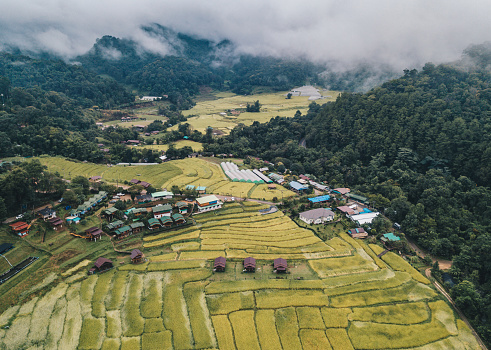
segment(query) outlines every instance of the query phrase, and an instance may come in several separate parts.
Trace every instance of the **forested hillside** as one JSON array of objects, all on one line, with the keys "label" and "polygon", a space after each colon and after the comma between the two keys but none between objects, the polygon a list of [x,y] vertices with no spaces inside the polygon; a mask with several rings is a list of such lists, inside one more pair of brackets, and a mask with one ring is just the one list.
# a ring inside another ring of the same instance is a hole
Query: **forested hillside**
[{"label": "forested hillside", "polygon": [[[289,119],[276,117],[266,124],[254,123],[251,127],[239,126],[227,137],[218,140],[206,148],[218,153],[231,152],[239,156],[254,155],[276,163],[281,162],[294,173],[311,173],[329,182],[332,187],[347,186],[368,196],[372,204],[394,221],[401,223],[405,233],[433,254],[455,260],[451,271],[458,284],[451,292],[460,308],[466,311],[482,335],[490,340],[491,282],[488,248],[491,237],[491,75],[488,69],[490,54],[489,44],[469,49],[461,62],[454,65],[426,65],[421,72],[406,70],[401,78],[389,82],[364,94],[342,94],[337,101],[323,106],[312,103],[308,114]],[[299,146],[304,139],[307,147]]]},{"label": "forested hillside", "polygon": [[54,91],[65,94],[78,102],[81,106],[88,107],[96,105],[106,108],[110,108],[122,104],[133,102],[135,98],[123,86],[119,84],[113,79],[100,77],[82,67],[75,65],[66,63],[60,60],[44,59],[36,59],[21,55],[0,52],[0,76],[6,76],[14,87],[32,88],[37,87],[47,91]]}]

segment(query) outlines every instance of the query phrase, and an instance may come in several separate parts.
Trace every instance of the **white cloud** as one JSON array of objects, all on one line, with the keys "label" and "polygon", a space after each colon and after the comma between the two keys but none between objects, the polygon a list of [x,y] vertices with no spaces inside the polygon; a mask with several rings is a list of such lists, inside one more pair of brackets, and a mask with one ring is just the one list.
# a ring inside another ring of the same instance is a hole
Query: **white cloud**
[{"label": "white cloud", "polygon": [[213,40],[230,39],[240,52],[286,56],[302,56],[318,61],[337,61],[347,65],[363,62],[381,62],[400,68],[410,67],[430,61],[437,62],[457,59],[464,48],[473,43],[480,43],[491,39],[491,22],[488,18],[491,7],[490,1],[420,0],[405,1],[383,0],[313,0],[306,2],[295,0],[251,0],[240,2],[220,0],[211,0],[199,2],[195,0],[148,0],[139,2],[132,0],[73,0],[69,1],[51,0],[29,0],[25,1],[3,0],[0,6],[0,45],[16,44],[23,48],[44,49],[69,57],[86,52],[94,43],[96,39],[104,35],[132,38],[139,41],[143,47],[162,54],[170,52],[170,44],[149,36],[140,29],[142,25],[157,23],[175,30]]}]

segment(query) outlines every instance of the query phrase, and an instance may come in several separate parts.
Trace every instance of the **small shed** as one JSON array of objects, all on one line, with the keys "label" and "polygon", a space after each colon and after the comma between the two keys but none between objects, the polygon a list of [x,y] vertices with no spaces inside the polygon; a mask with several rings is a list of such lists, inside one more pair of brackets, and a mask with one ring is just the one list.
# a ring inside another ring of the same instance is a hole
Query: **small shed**
[{"label": "small shed", "polygon": [[144,261],[144,256],[142,252],[138,249],[133,249],[135,250],[132,250],[130,257],[133,264],[137,264],[140,263]]},{"label": "small shed", "polygon": [[243,263],[244,267],[244,270],[247,272],[255,272],[256,266],[256,260],[252,257],[249,257],[245,258]]},{"label": "small shed", "polygon": [[182,202],[177,202],[176,205],[178,207],[180,215],[181,214],[187,214],[188,210],[188,204],[189,203],[185,202],[180,201]]},{"label": "small shed", "polygon": [[226,263],[226,259],[227,258],[219,256],[221,257],[217,257],[214,262],[214,270],[217,272],[221,272],[225,271]]},{"label": "small shed", "polygon": [[285,259],[281,258],[278,258],[274,260],[273,268],[276,273],[285,273],[287,270],[287,262]]},{"label": "small shed", "polygon": [[99,257],[94,264],[94,267],[90,269],[88,273],[91,275],[92,274],[97,272],[100,273],[104,272],[112,268],[113,267],[113,263],[111,260],[101,257]]},{"label": "small shed", "polygon": [[199,194],[205,194],[206,192],[206,188],[208,187],[204,186],[199,186],[198,185],[197,190]]}]

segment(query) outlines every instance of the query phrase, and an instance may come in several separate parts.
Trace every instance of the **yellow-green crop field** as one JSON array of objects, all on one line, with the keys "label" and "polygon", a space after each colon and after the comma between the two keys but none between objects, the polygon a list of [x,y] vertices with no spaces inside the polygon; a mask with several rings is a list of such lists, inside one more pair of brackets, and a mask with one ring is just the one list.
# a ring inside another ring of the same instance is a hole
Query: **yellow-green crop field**
[{"label": "yellow-green crop field", "polygon": [[[298,109],[302,113],[307,113],[308,105],[313,101],[309,101],[307,96],[294,96],[290,99],[286,99],[287,90],[283,92],[255,94],[247,96],[228,94],[216,94],[217,99],[198,102],[192,109],[183,111],[184,116],[192,116],[187,121],[193,128],[203,133],[205,133],[208,126],[218,129],[228,134],[232,129],[240,123],[247,125],[251,125],[254,121],[265,122],[277,116],[286,117],[293,117]],[[219,113],[225,113],[229,110],[245,110],[247,103],[252,104],[258,99],[262,106],[260,112],[256,113],[244,112],[239,115],[224,115]],[[329,97],[320,101],[322,103],[335,100],[339,93],[332,91],[322,93]],[[175,125],[171,130],[177,128]]]},{"label": "yellow-green crop field", "polygon": [[[195,152],[199,152],[203,150],[203,146],[201,143],[190,140],[179,140],[174,143],[176,149],[180,149],[187,146],[191,147]],[[156,144],[152,145],[141,145],[137,147],[141,148],[150,149],[161,151],[167,151],[169,148],[169,144],[159,145],[154,145]]]},{"label": "yellow-green crop field", "polygon": [[[423,276],[396,254],[388,253],[378,262],[373,250],[364,243],[342,234],[325,243],[310,230],[299,227],[281,212],[265,215],[257,211],[265,206],[256,202],[225,204],[223,210],[194,216],[197,225],[144,238],[142,248],[149,261],[142,264],[118,264],[108,272],[80,277],[81,269],[89,269],[83,257],[59,272],[57,282],[43,287],[45,292],[23,298],[17,305],[10,305],[0,316],[0,349],[262,349],[335,349],[477,349],[478,345],[470,330]],[[288,260],[288,274],[278,274],[273,271],[272,261],[279,256]],[[256,273],[243,272],[243,257],[256,257]],[[227,257],[225,272],[214,272],[212,260],[219,256]],[[115,253],[109,258],[121,260],[120,254]]]},{"label": "yellow-green crop field", "polygon": [[233,182],[228,179],[218,164],[198,158],[190,158],[172,161],[156,165],[118,165],[110,166],[85,162],[68,160],[62,157],[40,157],[39,159],[43,165],[47,166],[50,172],[57,172],[66,179],[72,179],[77,176],[83,176],[88,178],[94,176],[102,176],[104,181],[117,184],[134,178],[151,183],[156,189],[165,188],[169,190],[174,184],[183,189],[188,185],[207,187],[207,193],[212,193],[242,198],[247,197],[258,199],[271,200],[275,197],[279,199],[295,196],[294,193],[280,186],[273,190],[268,190],[266,184],[255,185],[247,183]]}]

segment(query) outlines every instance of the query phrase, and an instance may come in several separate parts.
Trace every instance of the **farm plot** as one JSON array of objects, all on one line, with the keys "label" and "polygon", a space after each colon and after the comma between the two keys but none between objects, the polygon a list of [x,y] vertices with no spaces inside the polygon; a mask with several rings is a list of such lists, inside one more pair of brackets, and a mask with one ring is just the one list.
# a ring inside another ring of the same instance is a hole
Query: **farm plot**
[{"label": "farm plot", "polygon": [[[470,331],[453,311],[410,265],[395,255],[377,262],[365,245],[342,235],[325,242],[315,236],[312,231],[297,227],[281,213],[261,216],[254,211],[244,210],[260,207],[256,204],[233,203],[221,212],[197,216],[197,226],[146,237],[144,250],[150,261],[139,265],[125,264],[105,273],[88,276],[81,270],[76,280],[68,273],[59,284],[29,286],[29,288],[46,288],[45,294],[8,309],[0,317],[0,347],[7,349],[34,348],[91,349],[290,349],[384,349],[477,348],[477,344]],[[289,274],[274,274],[271,260],[279,257],[287,259]],[[210,260],[220,255],[227,258],[226,272],[214,272]],[[243,259],[250,256],[256,257],[256,273],[243,273]],[[118,254],[107,254],[112,259],[118,259]]]},{"label": "farm plot", "polygon": [[[282,92],[255,94],[250,96],[234,95],[229,94],[225,95],[214,94],[216,99],[212,100],[200,101],[192,109],[182,112],[187,116],[195,115],[188,118],[187,122],[200,132],[205,133],[207,127],[210,126],[223,132],[228,134],[234,127],[240,123],[247,125],[251,125],[254,121],[265,122],[276,116],[293,117],[297,110],[305,113],[310,102],[307,96],[296,96],[289,99],[284,98],[288,91]],[[247,103],[253,103],[259,99],[262,105],[260,113],[243,112],[237,115],[228,114],[221,114],[228,110],[241,109],[245,109]],[[339,94],[336,92],[327,92],[328,97],[326,101],[333,100]],[[172,127],[171,130],[178,128]]]}]

